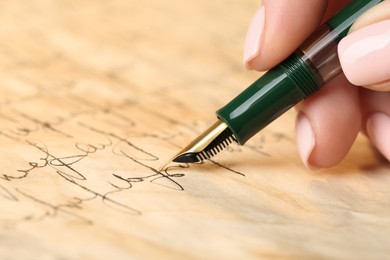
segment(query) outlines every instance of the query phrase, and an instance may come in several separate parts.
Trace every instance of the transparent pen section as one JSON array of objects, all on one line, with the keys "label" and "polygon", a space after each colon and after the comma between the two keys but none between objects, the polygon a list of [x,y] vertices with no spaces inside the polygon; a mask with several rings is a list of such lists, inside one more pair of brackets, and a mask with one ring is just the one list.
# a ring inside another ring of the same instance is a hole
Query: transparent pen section
[{"label": "transparent pen section", "polygon": [[335,32],[332,32],[332,28],[328,25],[324,24],[309,38],[303,43],[299,49],[301,53],[301,57],[308,66],[312,71],[316,77],[317,81],[322,85],[331,80],[341,72],[341,68],[338,56],[337,50],[337,46],[340,39],[339,35]]}]

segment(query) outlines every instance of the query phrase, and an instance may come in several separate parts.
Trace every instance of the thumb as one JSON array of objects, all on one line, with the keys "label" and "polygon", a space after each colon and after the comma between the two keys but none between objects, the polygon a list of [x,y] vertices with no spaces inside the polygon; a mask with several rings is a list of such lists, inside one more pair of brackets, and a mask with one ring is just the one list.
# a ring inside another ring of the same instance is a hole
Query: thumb
[{"label": "thumb", "polygon": [[349,35],[342,39],[339,44],[338,49],[340,61],[344,74],[352,84],[365,87],[377,91],[390,91],[390,0],[387,0],[379,4],[369,10],[358,19],[351,28]]}]

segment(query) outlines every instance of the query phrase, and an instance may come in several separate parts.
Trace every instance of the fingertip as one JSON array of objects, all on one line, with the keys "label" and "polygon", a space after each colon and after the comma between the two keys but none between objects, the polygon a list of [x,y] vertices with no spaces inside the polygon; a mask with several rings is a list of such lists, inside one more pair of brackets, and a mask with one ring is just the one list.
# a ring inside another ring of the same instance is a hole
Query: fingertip
[{"label": "fingertip", "polygon": [[380,91],[385,91],[390,90],[390,86],[389,82],[390,78],[390,59],[384,58],[390,56],[390,19],[376,23],[375,23],[353,32],[341,40],[338,46],[338,50],[341,66],[345,75],[352,84],[360,86],[368,86],[368,88]]},{"label": "fingertip", "polygon": [[390,1],[383,1],[371,8],[357,19],[350,29],[349,34],[339,43],[339,52],[340,62],[344,72],[350,82],[356,85],[365,87],[365,88],[378,91],[390,91],[390,64],[389,59],[385,58],[390,54]]},{"label": "fingertip", "polygon": [[259,54],[261,47],[261,42],[263,38],[263,33],[265,25],[265,8],[263,5],[255,14],[250,24],[245,41],[243,60],[244,66],[248,69],[254,69],[253,61]]},{"label": "fingertip", "polygon": [[390,100],[390,92],[380,92],[363,89],[361,91],[361,100],[363,119],[363,127],[362,131],[367,135],[372,143],[385,158],[390,161],[390,108],[389,104]]},{"label": "fingertip", "polygon": [[[300,155],[306,166],[311,169],[328,168],[338,164],[346,155],[350,149],[359,132],[361,123],[361,113],[359,107],[359,98],[357,88],[349,84],[344,77],[339,77],[317,93],[305,100],[301,106],[296,128],[296,133],[298,149]],[[302,114],[306,115],[303,118]]]},{"label": "fingertip", "polygon": [[263,0],[263,6],[255,14],[249,27],[245,43],[243,59],[245,67],[248,69],[262,71],[270,69],[288,57],[315,29],[319,24],[327,6],[327,0],[316,1],[308,0],[291,0],[287,1]]},{"label": "fingertip", "polygon": [[376,5],[370,9],[358,18],[354,23],[350,29],[349,33],[351,33],[365,27],[378,22],[390,19],[390,1],[382,1],[382,2]]},{"label": "fingertip", "polygon": [[368,136],[375,146],[381,153],[386,159],[390,161],[390,139],[389,135],[390,131],[390,116],[384,113],[378,112],[371,115],[368,119],[366,124]]},{"label": "fingertip", "polygon": [[308,118],[304,113],[300,112],[297,117],[296,128],[296,135],[297,145],[298,151],[302,161],[306,167],[313,170],[317,168],[316,166],[312,165],[310,161],[310,157],[315,146],[315,134],[311,124]]}]

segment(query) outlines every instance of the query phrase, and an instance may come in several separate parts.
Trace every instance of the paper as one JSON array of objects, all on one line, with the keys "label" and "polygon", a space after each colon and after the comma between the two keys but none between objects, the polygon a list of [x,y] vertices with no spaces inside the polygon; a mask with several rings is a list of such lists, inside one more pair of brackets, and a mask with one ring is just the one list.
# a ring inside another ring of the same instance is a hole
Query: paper
[{"label": "paper", "polygon": [[234,145],[210,161],[195,165],[173,164],[163,173],[156,169],[216,120],[215,111],[250,84],[259,75],[244,70],[241,64],[241,51],[247,26],[258,5],[257,1],[153,0],[74,1],[61,0],[57,1],[3,1],[0,22],[0,255],[0,259],[96,259],[207,258],[211,259],[286,258],[383,258],[389,255],[390,167],[378,159],[364,138],[360,137],[347,159],[338,167],[317,172],[306,171],[297,154],[294,138],[294,111],[289,112],[242,147]]}]

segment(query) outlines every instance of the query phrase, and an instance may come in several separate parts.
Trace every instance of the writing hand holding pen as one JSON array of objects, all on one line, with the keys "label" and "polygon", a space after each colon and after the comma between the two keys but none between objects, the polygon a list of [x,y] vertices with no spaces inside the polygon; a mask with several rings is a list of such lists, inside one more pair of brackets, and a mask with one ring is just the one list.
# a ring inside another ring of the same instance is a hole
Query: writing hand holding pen
[{"label": "writing hand holding pen", "polygon": [[[311,0],[264,0],[263,4],[254,17],[248,32],[244,54],[244,63],[248,69],[269,70],[224,106],[216,111],[217,121],[173,157],[171,161],[181,163],[195,163],[210,159],[234,142],[242,146],[253,136],[295,105],[298,109],[297,131],[298,149],[303,160],[308,168],[321,168],[330,167],[341,161],[350,149],[360,130],[368,135],[371,141],[386,158],[390,159],[390,139],[388,135],[390,128],[390,107],[386,101],[390,101],[390,60],[387,56],[390,52],[390,23],[389,16],[390,0],[355,0],[351,1]],[[163,170],[170,161],[159,169]]]},{"label": "writing hand holding pen", "polygon": [[[324,168],[333,166],[340,162],[347,154],[360,131],[367,135],[371,142],[387,160],[390,160],[390,0],[386,0],[375,6],[359,17],[351,28],[349,35],[342,39],[338,47],[338,53],[343,73],[338,76],[317,92],[300,103],[296,106],[298,113],[296,127],[296,136],[299,153],[305,165],[311,168]],[[262,71],[267,70],[279,63],[292,53],[319,25],[351,1],[339,0],[262,0],[262,6],[254,16],[248,31],[244,53],[244,63],[247,68]]]}]

